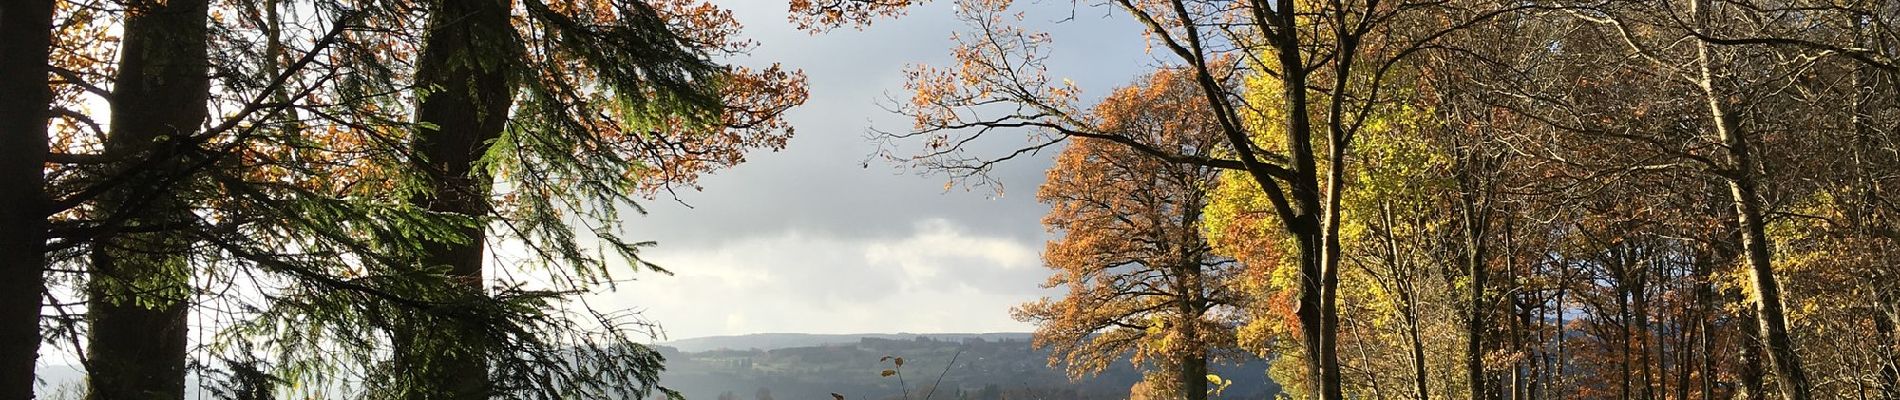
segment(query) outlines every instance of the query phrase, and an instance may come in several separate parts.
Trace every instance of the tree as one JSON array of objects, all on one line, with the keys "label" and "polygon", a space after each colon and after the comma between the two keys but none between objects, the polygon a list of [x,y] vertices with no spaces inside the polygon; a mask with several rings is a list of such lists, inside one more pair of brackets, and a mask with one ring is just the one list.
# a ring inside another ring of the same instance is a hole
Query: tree
[{"label": "tree", "polygon": [[[1012,311],[1017,319],[1037,324],[1035,344],[1053,349],[1050,361],[1067,364],[1072,376],[1098,373],[1124,354],[1134,354],[1133,362],[1150,365],[1149,386],[1170,388],[1191,399],[1205,399],[1208,392],[1208,363],[1213,352],[1233,346],[1233,330],[1227,319],[1239,296],[1231,282],[1239,269],[1235,260],[1213,254],[1199,227],[1209,185],[1217,170],[1211,167],[1166,162],[1107,140],[1080,138],[1070,143],[1057,158],[1038,197],[1053,208],[1043,223],[1062,239],[1050,242],[1043,259],[1055,272],[1043,286],[1068,288],[1066,297],[1027,303]],[[1207,157],[1221,140],[1206,117],[1206,104],[1194,91],[1186,71],[1159,71],[1131,87],[1119,90],[1096,107],[1094,130],[1118,134],[1194,157]]]},{"label": "tree", "polygon": [[31,0],[0,3],[0,35],[10,39],[0,42],[0,93],[7,93],[0,100],[0,254],[7,255],[0,263],[0,398],[32,398],[35,366],[41,340],[39,319],[41,298],[44,293],[42,248],[45,241],[45,217],[42,213],[47,203],[42,187],[44,162],[47,147],[46,126],[50,96],[47,68],[50,49],[54,2],[50,0]]},{"label": "tree", "polygon": [[[561,4],[559,9],[537,0],[523,2],[529,26],[511,27],[512,1],[436,2],[430,6],[429,30],[416,66],[415,133],[411,140],[427,189],[411,201],[421,207],[470,219],[452,238],[424,244],[423,266],[441,269],[462,288],[448,290],[450,300],[483,295],[484,247],[491,217],[505,221],[522,239],[555,247],[542,249],[586,272],[597,264],[575,248],[555,201],[583,210],[632,203],[626,192],[689,184],[698,174],[741,162],[747,148],[781,148],[790,131],[777,116],[804,99],[801,77],[774,68],[757,72],[714,64],[711,53],[741,50],[746,44],[732,37],[736,24],[727,13],[693,4]],[[397,370],[413,374],[421,393],[447,391],[457,398],[488,397],[487,381],[457,378],[463,371],[487,369],[481,355],[493,340],[426,322],[397,333]],[[497,205],[492,198],[497,176],[511,174],[520,201]],[[639,263],[634,244],[595,227],[594,235],[618,249],[622,257]],[[590,215],[611,222],[614,211]],[[559,187],[562,182],[580,182],[580,188]],[[574,206],[575,202],[596,202],[602,205]]]},{"label": "tree", "polygon": [[[418,129],[412,140],[420,171],[425,171],[428,190],[411,201],[421,208],[467,217],[478,222],[487,214],[493,178],[475,162],[488,152],[486,146],[502,135],[513,100],[513,67],[509,62],[517,48],[508,20],[512,1],[440,1],[429,3],[428,33],[416,65],[415,87],[422,88],[415,113]],[[469,371],[488,371],[485,352],[494,344],[457,321],[423,318],[393,332],[395,368],[408,380],[406,398],[480,399],[492,397],[487,376],[468,377]],[[483,263],[486,224],[476,223],[460,227],[453,239],[426,242],[420,266],[426,269],[441,268],[456,287],[442,300],[452,302],[484,295]]]},{"label": "tree", "polygon": [[[1695,51],[1695,75],[1692,79],[1702,92],[1715,135],[1726,150],[1720,155],[1727,182],[1741,230],[1741,241],[1756,297],[1755,311],[1762,330],[1769,363],[1774,369],[1783,395],[1789,400],[1806,400],[1810,398],[1811,386],[1789,334],[1779,281],[1771,264],[1770,244],[1766,232],[1765,210],[1761,202],[1756,158],[1748,132],[1743,131],[1736,114],[1732,112],[1732,96],[1717,85],[1715,75],[1718,67],[1712,64],[1709,42],[1698,40]],[[1691,2],[1689,13],[1700,31],[1710,29],[1711,5],[1703,1]]]},{"label": "tree", "polygon": [[[208,2],[200,0],[134,4],[126,13],[123,48],[112,90],[110,130],[104,144],[107,159],[130,160],[113,166],[110,172],[147,175],[100,195],[94,208],[99,220],[123,220],[118,233],[92,244],[88,286],[90,331],[87,352],[89,399],[184,398],[191,268],[185,250],[192,245],[173,228],[190,224],[188,186],[174,183],[193,160],[183,150],[208,117],[207,102],[209,98]],[[156,165],[139,162],[149,159],[163,159]]]}]

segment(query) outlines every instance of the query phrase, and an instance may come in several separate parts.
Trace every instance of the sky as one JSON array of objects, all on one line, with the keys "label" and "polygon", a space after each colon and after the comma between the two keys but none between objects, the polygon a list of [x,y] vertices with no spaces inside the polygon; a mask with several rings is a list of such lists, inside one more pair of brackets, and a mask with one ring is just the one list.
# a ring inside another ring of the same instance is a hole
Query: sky
[{"label": "sky", "polygon": [[[947,65],[952,32],[966,29],[953,17],[954,2],[938,0],[915,7],[905,17],[881,20],[864,30],[842,29],[815,35],[796,30],[787,20],[784,0],[719,0],[745,27],[744,34],[760,45],[737,63],[757,66],[776,61],[809,76],[810,101],[788,113],[797,133],[782,152],[753,152],[746,163],[701,179],[702,190],[644,202],[649,215],[630,219],[623,237],[659,242],[641,255],[675,274],[640,273],[613,292],[595,295],[594,306],[637,311],[663,328],[664,340],[755,333],[921,333],[1031,331],[1033,326],[1010,319],[1010,307],[1045,296],[1060,296],[1061,290],[1039,288],[1048,274],[1039,257],[1049,236],[1039,222],[1046,209],[1034,196],[1055,151],[1007,163],[994,171],[1004,189],[946,187],[947,178],[869,158],[877,146],[867,138],[867,129],[905,130],[911,122],[879,105],[905,100],[903,69],[910,64]],[[1018,1],[1025,26],[1052,34],[1050,77],[1070,79],[1083,88],[1084,100],[1098,98],[1159,63],[1146,50],[1138,23],[1110,8],[1046,0],[1039,3]]]}]

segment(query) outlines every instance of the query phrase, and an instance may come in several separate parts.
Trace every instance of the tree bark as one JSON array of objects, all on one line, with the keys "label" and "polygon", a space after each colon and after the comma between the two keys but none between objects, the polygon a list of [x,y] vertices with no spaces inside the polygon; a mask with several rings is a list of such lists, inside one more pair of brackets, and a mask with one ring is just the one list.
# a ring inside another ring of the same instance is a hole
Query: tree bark
[{"label": "tree bark", "polygon": [[0,256],[0,318],[0,398],[28,399],[33,397],[34,371],[40,340],[39,319],[44,283],[43,278],[46,200],[43,187],[43,167],[48,144],[46,130],[51,93],[47,82],[53,8],[52,0],[25,0],[0,3],[0,44],[0,94],[0,144]]},{"label": "tree bark", "polygon": [[[490,142],[500,136],[506,124],[513,88],[507,68],[516,53],[509,20],[510,0],[442,1],[434,2],[428,22],[429,34],[417,62],[416,86],[425,92],[416,108],[419,126],[412,144],[422,159],[419,168],[429,175],[430,193],[411,201],[434,212],[459,214],[481,221],[489,214],[492,175],[478,165]],[[426,315],[395,332],[395,369],[409,380],[403,399],[487,399],[492,393],[486,354],[494,344],[468,320],[444,315]],[[445,267],[454,287],[448,289],[450,303],[476,301],[485,295],[483,287],[484,224],[478,222],[457,232],[466,240],[426,242],[423,262],[426,266]]]},{"label": "tree bark", "polygon": [[[208,117],[209,83],[207,0],[175,0],[161,4],[150,3],[131,6],[124,28],[124,39],[114,83],[110,127],[104,150],[110,158],[119,160],[162,159],[157,168],[131,173],[156,174],[154,179],[141,179],[103,194],[98,209],[106,218],[122,218],[126,227],[178,226],[194,219],[178,181],[188,178],[170,173],[186,164],[183,138],[196,132]],[[184,395],[191,270],[185,252],[190,242],[175,233],[160,231],[108,235],[95,242],[90,257],[92,272],[88,285],[90,333],[88,346],[89,398],[101,400],[142,399],[182,399]]]}]

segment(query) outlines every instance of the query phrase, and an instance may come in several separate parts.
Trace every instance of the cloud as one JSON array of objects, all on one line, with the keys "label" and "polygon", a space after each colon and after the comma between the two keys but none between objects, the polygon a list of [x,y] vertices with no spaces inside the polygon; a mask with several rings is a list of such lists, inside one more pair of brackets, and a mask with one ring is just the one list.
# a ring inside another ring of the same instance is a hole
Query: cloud
[{"label": "cloud", "polygon": [[1036,286],[1044,272],[1037,254],[1040,242],[976,234],[948,219],[915,220],[908,235],[889,238],[840,238],[790,230],[765,235],[734,238],[715,248],[654,250],[646,257],[675,271],[675,276],[648,275],[597,298],[608,306],[643,310],[644,316],[662,324],[671,338],[763,332],[851,333],[862,332],[1021,331],[1031,327],[1008,318],[1006,310],[1019,303],[1049,294]]},{"label": "cloud", "polygon": [[[905,291],[932,288],[944,283],[954,282],[968,288],[995,289],[984,282],[984,274],[972,272],[990,272],[1032,268],[1039,263],[1036,252],[1017,241],[999,238],[970,236],[950,221],[942,219],[931,219],[917,223],[913,236],[894,242],[875,241],[865,247],[864,257],[867,264],[887,268],[895,267],[903,272],[905,278],[896,289]],[[967,268],[970,266],[986,266],[981,268]]]}]

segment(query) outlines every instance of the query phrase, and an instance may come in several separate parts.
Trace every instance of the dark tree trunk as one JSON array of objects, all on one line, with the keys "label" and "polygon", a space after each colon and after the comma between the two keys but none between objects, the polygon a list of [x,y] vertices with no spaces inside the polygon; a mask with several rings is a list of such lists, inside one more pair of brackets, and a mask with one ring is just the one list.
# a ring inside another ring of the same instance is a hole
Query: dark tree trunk
[{"label": "dark tree trunk", "polygon": [[1182,385],[1182,393],[1185,399],[1192,400],[1207,400],[1209,391],[1208,370],[1208,362],[1205,353],[1184,355],[1180,369],[1180,377]]},{"label": "dark tree trunk", "polygon": [[1881,369],[1879,373],[1879,381],[1883,400],[1900,400],[1900,345],[1895,344],[1900,342],[1900,289],[1888,289],[1881,294],[1878,302],[1878,308],[1875,313],[1875,321],[1877,333],[1876,340],[1881,343],[1879,350]]},{"label": "dark tree trunk", "polygon": [[[1207,311],[1202,269],[1201,255],[1195,251],[1186,251],[1190,256],[1178,261],[1181,265],[1178,284],[1179,292],[1176,296],[1177,310],[1181,315],[1182,335],[1188,348],[1179,360],[1179,377],[1183,396],[1189,400],[1207,400],[1209,391],[1207,346],[1197,324]],[[1190,210],[1184,221],[1198,220],[1198,207],[1185,207]],[[1192,245],[1197,247],[1201,241],[1195,240]]]},{"label": "dark tree trunk", "polygon": [[1639,392],[1633,393],[1643,400],[1654,400],[1655,366],[1654,349],[1656,345],[1652,340],[1651,312],[1648,294],[1648,268],[1642,267],[1640,261],[1654,261],[1653,249],[1646,246],[1640,249],[1644,257],[1626,266],[1626,277],[1631,278],[1631,289],[1629,293],[1631,300],[1631,318],[1633,325],[1627,339],[1631,341],[1637,356],[1635,367],[1638,369],[1636,378],[1640,380]]},{"label": "dark tree trunk", "polygon": [[[435,1],[428,23],[430,32],[417,63],[417,85],[426,92],[417,107],[417,121],[421,126],[415,133],[413,146],[423,159],[420,169],[430,176],[430,194],[412,201],[432,211],[464,215],[480,220],[488,215],[492,176],[477,165],[491,141],[502,134],[512,102],[512,86],[508,69],[516,51],[508,19],[511,0]],[[395,332],[395,362],[398,373],[405,374],[410,391],[400,397],[415,399],[485,399],[491,395],[486,354],[494,344],[469,321],[446,315],[428,315]],[[452,282],[447,301],[474,301],[485,295],[482,285],[485,231],[480,223],[459,229],[465,240],[426,243],[424,265],[446,268]]]},{"label": "dark tree trunk", "polygon": [[[1631,338],[1632,334],[1630,324],[1632,319],[1629,304],[1628,283],[1624,281],[1625,276],[1618,279],[1616,290],[1618,311],[1618,334],[1619,354],[1620,358],[1618,363],[1619,379],[1619,400],[1630,400],[1632,393],[1632,348]],[[1627,265],[1619,265],[1618,268],[1627,268]]]},{"label": "dark tree trunk", "polygon": [[51,93],[48,87],[48,70],[53,0],[24,0],[0,3],[0,47],[0,111],[0,398],[27,399],[33,396],[34,367],[40,341],[38,320],[43,291],[43,248],[45,241],[43,166],[47,149],[46,122]]},{"label": "dark tree trunk", "polygon": [[[1310,100],[1305,87],[1309,75],[1305,66],[1298,31],[1288,29],[1276,44],[1275,53],[1282,68],[1284,80],[1289,83],[1281,92],[1284,102],[1287,142],[1292,149],[1294,179],[1288,184],[1294,211],[1286,225],[1298,244],[1300,253],[1299,304],[1296,313],[1301,325],[1302,344],[1307,353],[1306,375],[1311,385],[1307,398],[1322,400],[1339,400],[1341,396],[1337,359],[1336,336],[1328,321],[1336,321],[1336,313],[1328,308],[1332,294],[1326,290],[1327,238],[1321,220],[1321,194],[1319,184],[1317,154],[1312,144],[1314,129],[1309,113]],[[1284,26],[1295,26],[1296,22],[1291,12],[1278,13]],[[1238,148],[1244,148],[1250,140],[1230,138]]]},{"label": "dark tree trunk", "polygon": [[[1697,256],[1694,266],[1695,303],[1696,315],[1695,321],[1699,334],[1696,341],[1699,348],[1698,371],[1701,395],[1701,400],[1715,400],[1715,364],[1714,343],[1716,336],[1714,328],[1715,310],[1715,296],[1713,278],[1713,269],[1718,261],[1716,256],[1719,252],[1705,244]],[[1726,260],[1727,256],[1719,259]]]},{"label": "dark tree trunk", "polygon": [[1507,315],[1510,324],[1508,336],[1510,350],[1523,354],[1522,358],[1513,364],[1507,387],[1510,400],[1525,400],[1528,391],[1533,353],[1525,345],[1526,332],[1531,328],[1532,312],[1530,298],[1533,292],[1529,289],[1522,278],[1530,275],[1525,271],[1519,271],[1516,256],[1514,219],[1509,218],[1509,212],[1503,222],[1503,259],[1508,281],[1511,287],[1507,292],[1512,294],[1507,296],[1511,310]]},{"label": "dark tree trunk", "polygon": [[[1515,300],[1516,316],[1511,332],[1512,348],[1524,353],[1525,357],[1520,361],[1516,362],[1513,368],[1513,374],[1510,378],[1511,384],[1511,400],[1525,400],[1532,397],[1530,393],[1534,390],[1533,369],[1535,354],[1525,343],[1525,337],[1532,327],[1532,310],[1528,300]],[[1527,293],[1519,296],[1529,296]]]},{"label": "dark tree trunk", "polygon": [[104,150],[109,157],[128,165],[143,159],[163,160],[134,172],[153,176],[116,188],[101,197],[98,209],[102,217],[124,221],[124,228],[148,228],[104,237],[94,243],[90,259],[92,272],[88,286],[90,331],[88,349],[89,399],[183,399],[186,373],[187,319],[191,270],[185,253],[190,241],[169,230],[195,219],[181,191],[186,191],[181,169],[186,162],[182,148],[207,118],[209,93],[207,0],[176,0],[165,3],[136,5],[128,13],[113,92],[111,123]]},{"label": "dark tree trunk", "polygon": [[1412,305],[1414,301],[1409,294],[1402,294],[1408,310],[1405,320],[1411,353],[1411,358],[1413,373],[1413,389],[1418,400],[1429,400],[1428,376],[1425,358],[1424,346],[1418,319],[1416,307]]},{"label": "dark tree trunk", "polygon": [[1471,162],[1472,155],[1467,148],[1462,156],[1460,179],[1460,206],[1463,216],[1465,268],[1470,280],[1467,295],[1465,330],[1468,339],[1465,356],[1466,372],[1470,385],[1469,400],[1487,400],[1486,385],[1487,379],[1483,363],[1486,320],[1489,314],[1486,295],[1487,275],[1486,268],[1488,245],[1487,231],[1489,211],[1479,198],[1476,165]]},{"label": "dark tree trunk", "polygon": [[1555,332],[1554,337],[1556,350],[1555,365],[1552,366],[1551,390],[1547,391],[1553,399],[1564,399],[1566,391],[1568,390],[1566,377],[1568,341],[1567,300],[1569,282],[1567,269],[1562,269],[1560,273],[1555,303]]},{"label": "dark tree trunk", "polygon": [[[1739,369],[1738,373],[1740,384],[1737,390],[1742,392],[1735,398],[1746,400],[1758,400],[1767,398],[1764,387],[1763,351],[1758,320],[1749,315],[1738,320],[1741,330],[1737,342],[1741,349]],[[1742,302],[1741,297],[1738,293],[1731,293],[1730,297],[1737,303]]]},{"label": "dark tree trunk", "polygon": [[[1307,398],[1311,400],[1332,400],[1323,396],[1325,376],[1322,359],[1326,356],[1323,350],[1321,305],[1323,293],[1318,281],[1320,277],[1319,243],[1320,239],[1315,232],[1296,232],[1296,242],[1301,248],[1300,260],[1301,278],[1299,284],[1298,307],[1295,312],[1301,326],[1299,330],[1306,355],[1305,375],[1310,386]],[[1317,230],[1316,222],[1312,230]]]},{"label": "dark tree trunk", "polygon": [[1676,339],[1671,349],[1671,353],[1674,357],[1672,364],[1674,368],[1676,399],[1681,400],[1689,400],[1690,396],[1693,353],[1693,344],[1697,331],[1693,319],[1699,315],[1696,311],[1694,304],[1684,304],[1675,322]]}]

